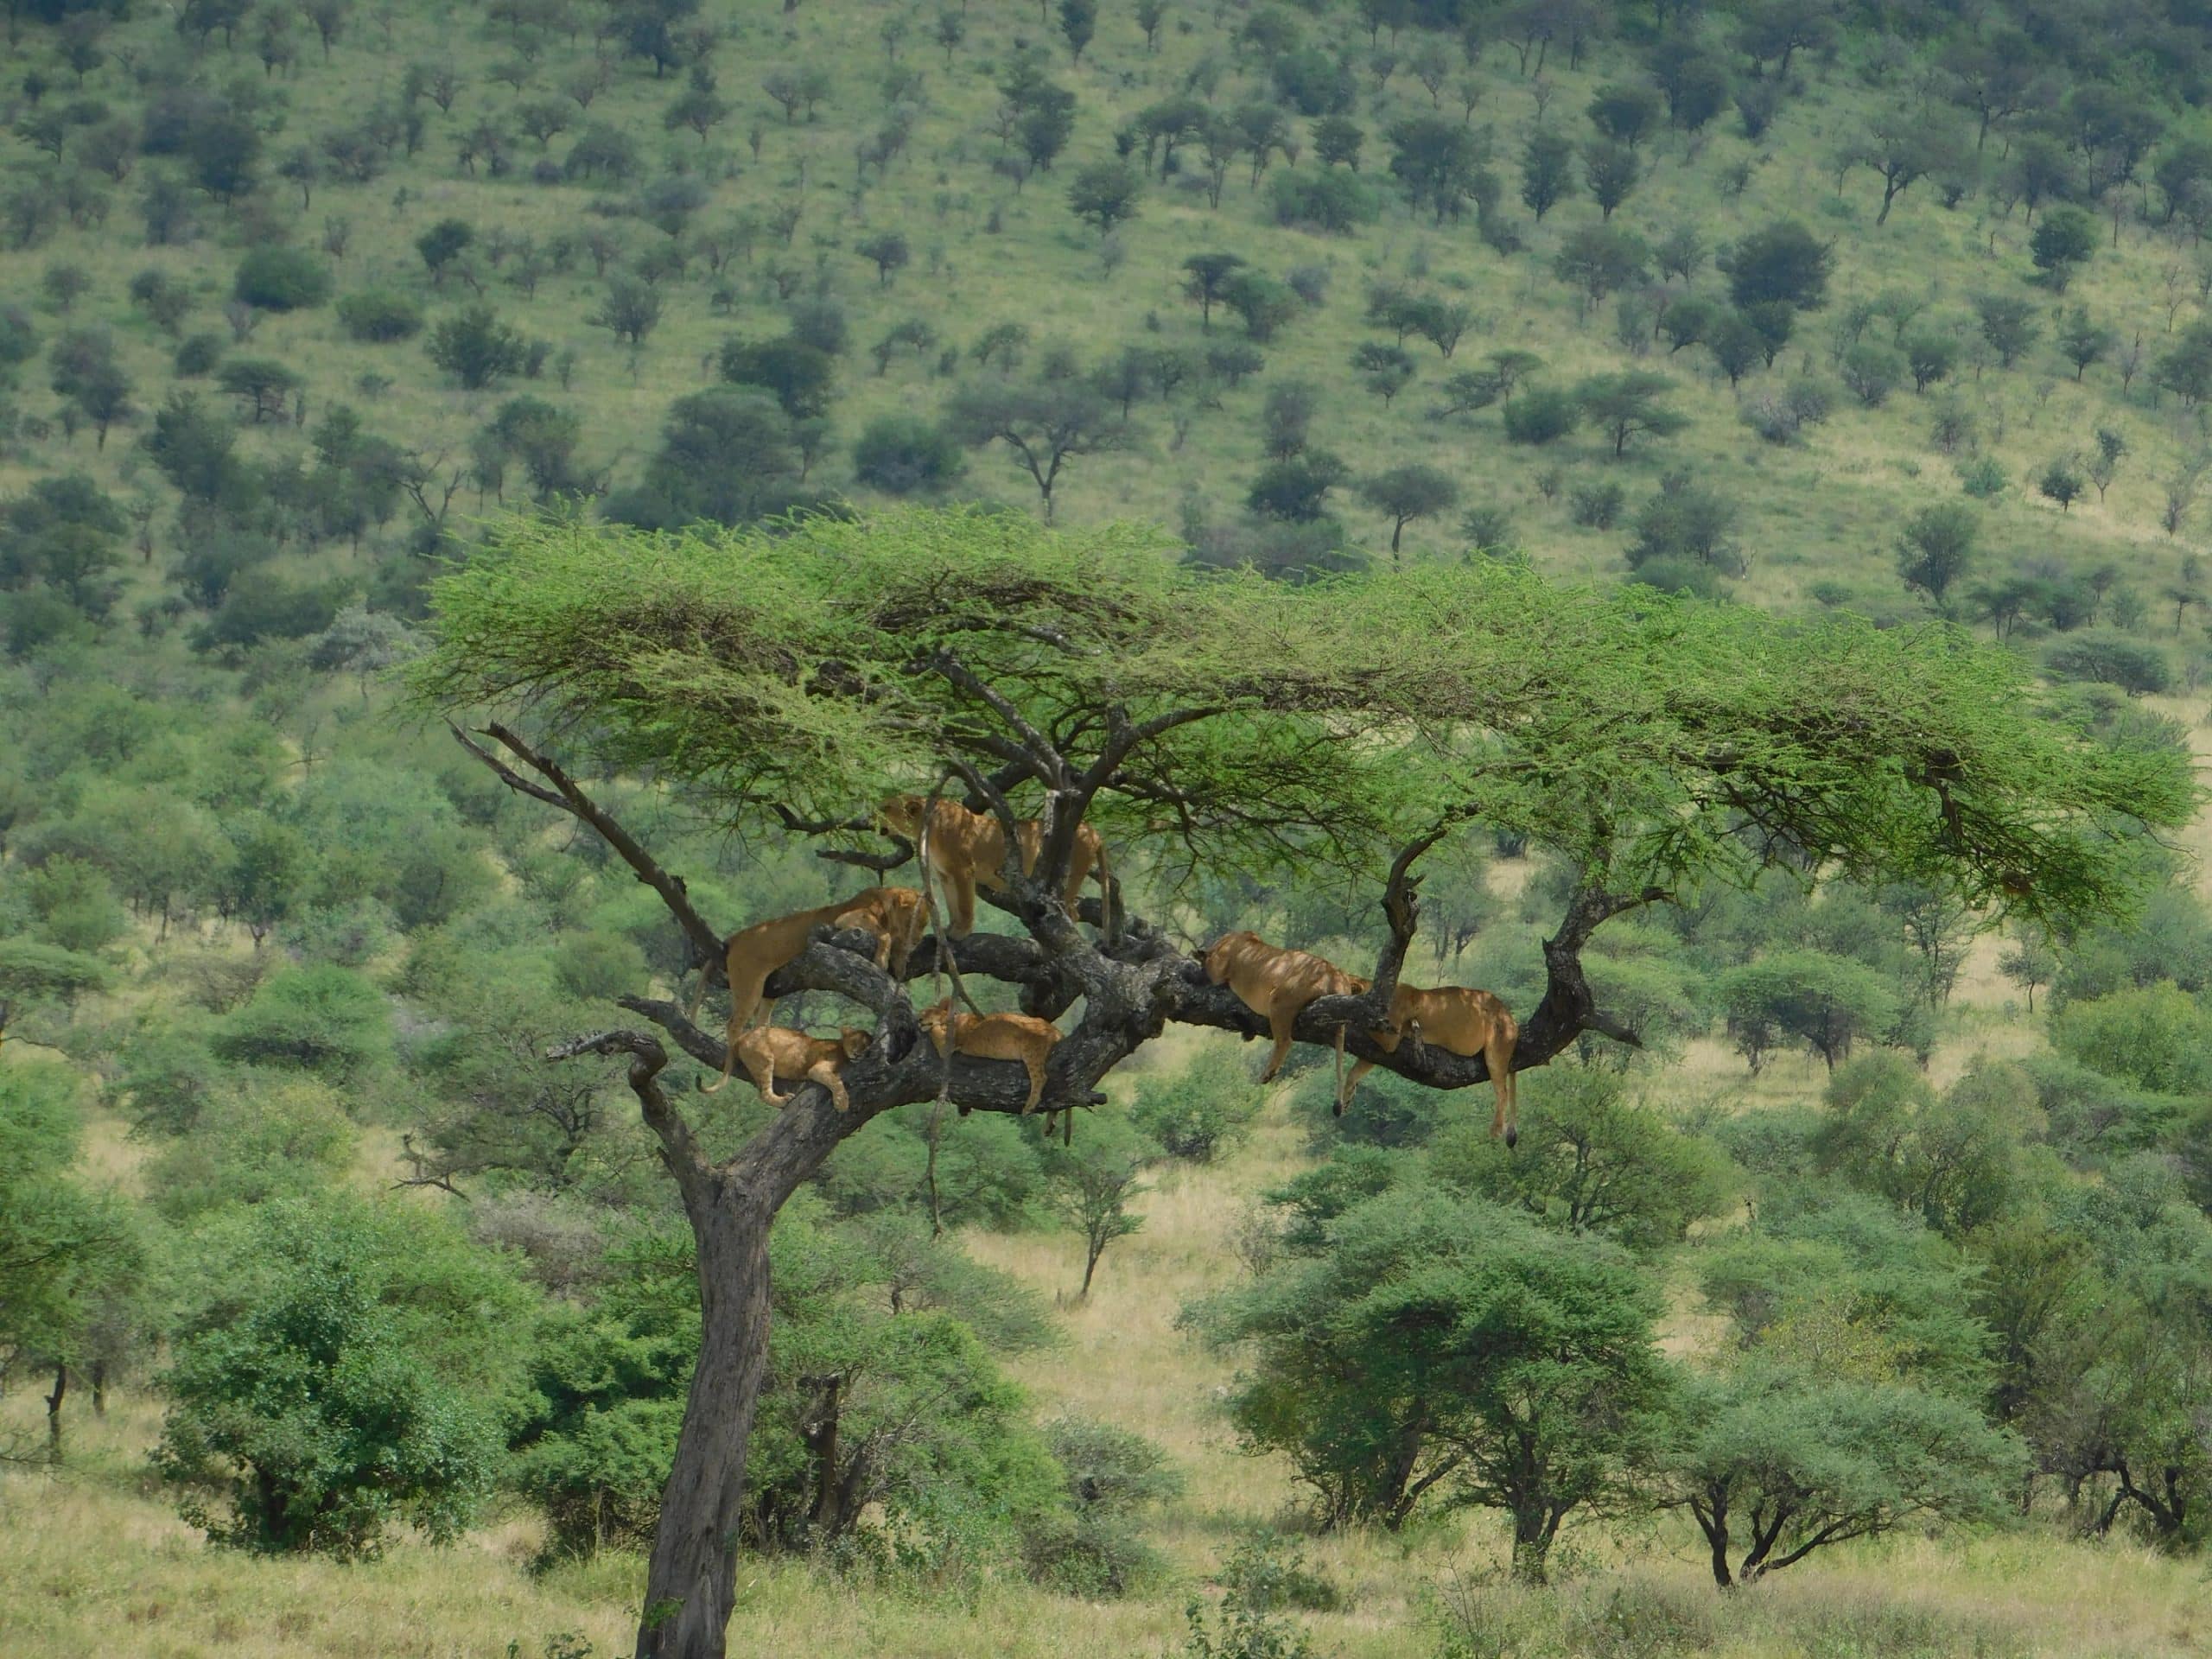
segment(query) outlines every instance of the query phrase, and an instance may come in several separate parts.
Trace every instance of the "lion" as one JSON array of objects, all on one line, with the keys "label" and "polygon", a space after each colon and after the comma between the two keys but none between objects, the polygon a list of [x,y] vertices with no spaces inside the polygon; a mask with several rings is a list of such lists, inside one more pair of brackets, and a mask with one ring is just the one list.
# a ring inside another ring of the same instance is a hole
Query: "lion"
[{"label": "lion", "polygon": [[775,1081],[779,1077],[797,1084],[810,1080],[824,1085],[839,1112],[849,1111],[850,1103],[842,1074],[846,1065],[863,1053],[871,1039],[870,1032],[845,1027],[836,1039],[816,1039],[798,1029],[770,1026],[750,1029],[737,1039],[737,1054],[766,1103],[781,1109],[791,1096],[775,1092]]},{"label": "lion", "polygon": [[[1363,995],[1369,989],[1370,981],[1344,972],[1325,960],[1305,952],[1271,946],[1248,930],[1225,934],[1205,950],[1204,960],[1209,982],[1217,985],[1227,983],[1249,1008],[1268,1020],[1274,1050],[1258,1080],[1270,1083],[1281,1070],[1294,1040],[1293,1030],[1297,1015],[1312,1002],[1324,996]],[[1338,1027],[1336,1046],[1339,1077],[1342,1074],[1344,1032]]]},{"label": "lion", "polygon": [[[1497,1097],[1491,1134],[1511,1147],[1517,1143],[1517,1102],[1512,1063],[1519,1033],[1516,1018],[1499,998],[1486,990],[1458,986],[1426,989],[1400,982],[1395,988],[1385,1024],[1370,1035],[1386,1053],[1395,1053],[1408,1030],[1420,1040],[1464,1058],[1483,1054]],[[1336,1108],[1340,1115],[1373,1062],[1361,1059],[1353,1068]]]},{"label": "lion", "polygon": [[946,1052],[946,1034],[949,1023],[953,1052],[976,1058],[1020,1061],[1028,1075],[1029,1089],[1022,1116],[1034,1112],[1041,1096],[1049,1056],[1063,1033],[1048,1020],[1015,1012],[993,1014],[952,1014],[950,995],[919,1014],[918,1026],[942,1057]]},{"label": "lion", "polygon": [[878,942],[874,957],[877,965],[903,975],[906,959],[919,938],[926,912],[918,890],[901,887],[874,887],[844,899],[755,925],[731,935],[726,945],[726,974],[731,998],[726,1061],[719,1079],[703,1091],[713,1093],[728,1082],[739,1058],[738,1042],[760,1007],[766,979],[804,951],[815,928],[827,923],[836,931],[859,930],[874,935]]},{"label": "lion", "polygon": [[[925,797],[910,794],[887,798],[878,810],[880,821],[890,832],[920,845],[932,874],[948,898],[950,937],[963,939],[973,931],[976,888],[1001,891],[1006,853],[1004,830],[996,815],[974,813],[957,802],[938,799],[925,831]],[[1088,823],[1078,825],[1062,899],[1072,916],[1084,884],[1096,870],[1103,904],[1109,878],[1106,851],[1098,832]],[[1040,819],[1020,819],[1014,827],[1022,873],[1033,873],[1042,849],[1043,828]]]}]

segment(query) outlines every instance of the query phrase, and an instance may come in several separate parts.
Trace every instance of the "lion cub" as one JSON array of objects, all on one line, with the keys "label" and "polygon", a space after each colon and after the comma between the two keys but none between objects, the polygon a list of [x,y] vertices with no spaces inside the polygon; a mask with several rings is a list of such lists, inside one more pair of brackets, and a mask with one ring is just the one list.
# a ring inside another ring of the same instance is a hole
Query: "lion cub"
[{"label": "lion cub", "polygon": [[949,996],[918,1014],[919,1027],[942,1056],[945,1054],[949,1023],[952,1052],[979,1058],[1019,1060],[1027,1071],[1030,1085],[1023,1116],[1034,1112],[1041,1096],[1049,1056],[1063,1034],[1047,1020],[1014,1012],[982,1016],[966,1013],[952,1014]]},{"label": "lion cub", "polygon": [[814,1039],[801,1030],[771,1026],[747,1030],[737,1040],[737,1055],[766,1104],[782,1109],[791,1096],[775,1092],[775,1079],[781,1077],[794,1085],[810,1080],[824,1085],[839,1112],[849,1111],[850,1101],[841,1074],[846,1065],[863,1053],[871,1039],[871,1033],[855,1028],[843,1027],[836,1039]]}]

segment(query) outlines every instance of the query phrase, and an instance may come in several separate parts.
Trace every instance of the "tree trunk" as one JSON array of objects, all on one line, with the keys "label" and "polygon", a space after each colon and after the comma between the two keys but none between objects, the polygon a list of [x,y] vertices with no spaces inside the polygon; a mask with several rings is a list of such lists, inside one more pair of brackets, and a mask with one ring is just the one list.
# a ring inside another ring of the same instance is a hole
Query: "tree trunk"
[{"label": "tree trunk", "polygon": [[701,1348],[656,1533],[636,1653],[638,1659],[722,1659],[734,1595],[735,1559],[749,1440],[767,1366],[771,1276],[766,1247],[772,1213],[765,1204],[724,1178],[710,1182],[698,1202],[687,1205],[695,1236],[703,1323]]},{"label": "tree trunk", "polygon": [[1512,1576],[1520,1582],[1540,1586],[1547,1583],[1547,1558],[1554,1528],[1547,1523],[1548,1518],[1541,1508],[1515,1515],[1511,1562]]},{"label": "tree trunk", "polygon": [[66,1362],[56,1362],[53,1392],[46,1397],[49,1451],[54,1459],[58,1462],[61,1452],[62,1433],[61,1410],[67,1390],[68,1373]]}]

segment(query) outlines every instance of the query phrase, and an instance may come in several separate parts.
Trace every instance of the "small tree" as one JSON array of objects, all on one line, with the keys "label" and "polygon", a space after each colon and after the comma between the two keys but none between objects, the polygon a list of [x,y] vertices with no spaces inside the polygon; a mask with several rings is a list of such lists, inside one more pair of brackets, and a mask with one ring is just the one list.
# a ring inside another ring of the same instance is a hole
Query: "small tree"
[{"label": "small tree", "polygon": [[1599,429],[1611,442],[1616,460],[1623,456],[1630,441],[1640,436],[1670,436],[1688,425],[1688,417],[1662,401],[1674,390],[1674,383],[1665,376],[1642,371],[1590,377],[1577,386],[1574,396],[1585,419]]},{"label": "small tree", "polygon": [[433,362],[468,390],[480,390],[522,370],[526,361],[528,347],[519,334],[496,316],[488,306],[477,306],[442,321],[433,329],[427,349]]},{"label": "small tree", "polygon": [[381,1214],[353,1200],[276,1199],[253,1211],[227,1242],[220,1274],[206,1274],[163,1382],[171,1402],[156,1462],[164,1478],[184,1491],[183,1516],[217,1541],[260,1551],[372,1554],[390,1525],[404,1522],[436,1541],[455,1536],[489,1492],[501,1449],[491,1403],[496,1385],[512,1381],[518,1354],[498,1333],[526,1311],[530,1300],[495,1262],[427,1216]]},{"label": "small tree", "polygon": [[618,342],[640,348],[660,320],[662,309],[661,294],[654,285],[629,276],[617,276],[611,280],[600,307],[587,320],[608,330]]},{"label": "small tree", "polygon": [[1859,962],[1809,950],[1777,951],[1722,975],[1718,988],[1730,1036],[1756,1073],[1778,1038],[1800,1039],[1821,1058],[1830,1072],[1849,1057],[1856,1043],[1889,1030],[1897,1013],[1896,998],[1878,973]]},{"label": "small tree", "polygon": [[1952,585],[1969,570],[1975,560],[1980,518],[1974,508],[1953,502],[1922,509],[1907,523],[1897,553],[1897,569],[1907,586],[1927,594],[1936,604],[1942,604]]},{"label": "small tree", "polygon": [[2069,512],[2072,503],[2085,493],[2087,486],[2075,457],[2061,456],[2050,461],[2038,478],[2037,486],[2039,493],[2061,505],[2063,512]]},{"label": "small tree", "polygon": [[1910,371],[1906,356],[1894,347],[1878,340],[1866,340],[1853,346],[1845,355],[1839,372],[1846,385],[1866,408],[1879,407]]},{"label": "small tree", "polygon": [[437,222],[416,238],[416,246],[432,278],[434,286],[442,288],[447,274],[455,260],[475,241],[474,227],[466,220],[449,217]]},{"label": "small tree", "polygon": [[1562,133],[1540,127],[1528,140],[1522,153],[1521,199],[1539,222],[1554,206],[1572,194],[1573,184],[1572,171],[1573,144]]},{"label": "small tree", "polygon": [[874,236],[858,244],[855,251],[874,264],[877,270],[880,286],[888,287],[893,276],[911,262],[911,249],[904,234],[893,232]]},{"label": "small tree", "polygon": [[1060,30],[1071,50],[1071,61],[1079,64],[1085,50],[1095,35],[1097,15],[1097,0],[1058,0],[1058,16]]},{"label": "small tree", "polygon": [[2047,938],[2038,931],[2029,931],[1999,957],[1999,971],[2025,993],[2027,1013],[2033,1014],[2036,991],[2055,982],[2059,970],[2059,959]]},{"label": "small tree", "polygon": [[1099,162],[1081,169],[1069,189],[1070,207],[1077,218],[1093,226],[1103,237],[1136,215],[1142,185],[1135,171],[1122,162]]},{"label": "small tree", "polygon": [[2056,293],[2065,292],[2075,270],[2094,256],[2098,242],[2098,228],[2086,211],[2063,204],[2049,211],[2032,233],[2031,243],[2031,257],[2047,285]]},{"label": "small tree", "polygon": [[1350,1208],[1328,1224],[1323,1249],[1290,1255],[1250,1285],[1205,1304],[1198,1317],[1209,1335],[1249,1357],[1230,1400],[1231,1416],[1253,1444],[1284,1452],[1335,1526],[1368,1519],[1398,1529],[1424,1503],[1500,1509],[1511,1518],[1516,1575],[1539,1583],[1561,1523],[1622,1491],[1642,1446],[1656,1430],[1667,1386],[1651,1333],[1659,1305],[1655,1285],[1611,1246],[1548,1234],[1526,1217],[1496,1205],[1415,1191],[1389,1192]]},{"label": "small tree", "polygon": [[1399,552],[1403,529],[1408,523],[1446,511],[1459,502],[1459,486],[1449,475],[1433,467],[1416,463],[1397,467],[1363,480],[1357,487],[1363,499],[1392,521],[1391,551]]},{"label": "small tree", "polygon": [[1185,296],[1202,308],[1202,332],[1211,332],[1211,313],[1215,305],[1223,302],[1226,287],[1246,264],[1240,256],[1224,252],[1195,254],[1184,261],[1182,268],[1186,274],[1184,287]]},{"label": "small tree", "polygon": [[240,398],[247,407],[251,423],[257,425],[283,416],[293,394],[303,383],[300,376],[283,364],[270,359],[232,359],[220,368],[216,381],[224,391]]},{"label": "small tree", "polygon": [[1634,191],[1641,179],[1641,166],[1635,150],[1625,144],[1599,140],[1586,145],[1582,152],[1586,181],[1592,199],[1600,207],[1602,218],[1609,221],[1612,213]]},{"label": "small tree", "polygon": [[1923,175],[1940,169],[1956,156],[1956,139],[1948,122],[1922,109],[1901,108],[1881,114],[1872,121],[1856,149],[1855,158],[1878,174],[1883,181],[1883,200],[1875,224],[1885,225],[1896,200]]},{"label": "small tree", "polygon": [[2066,317],[2056,340],[2063,355],[2075,365],[2077,383],[2082,379],[2087,368],[2108,357],[2119,343],[2116,330],[2093,322],[2085,307],[2076,306]]},{"label": "small tree", "polygon": [[1282,327],[1297,315],[1301,305],[1297,294],[1286,284],[1256,272],[1245,270],[1230,278],[1222,292],[1222,302],[1240,318],[1250,340],[1263,343],[1272,340]]},{"label": "small tree", "polygon": [[1949,377],[1957,359],[1958,344],[1953,334],[1924,328],[1908,335],[1904,344],[1904,355],[1914,382],[1915,392],[1924,394],[1929,386]]},{"label": "small tree", "polygon": [[1417,373],[1413,358],[1402,348],[1376,341],[1367,341],[1355,348],[1350,362],[1368,391],[1381,397],[1387,408]]},{"label": "small tree", "polygon": [[1974,304],[1983,338],[1999,355],[2001,366],[2009,369],[2033,344],[2040,330],[2031,302],[2017,296],[1992,295],[1979,297]]},{"label": "small tree", "polygon": [[1057,484],[1068,460],[1123,447],[1128,439],[1126,427],[1103,397],[1079,381],[1041,381],[1029,386],[986,386],[964,389],[955,396],[947,412],[947,429],[972,448],[998,441],[1014,452],[1039,489],[1048,523],[1053,516]]},{"label": "small tree", "polygon": [[1797,221],[1782,219],[1746,236],[1734,246],[1727,265],[1732,297],[1740,308],[1775,301],[1799,309],[1815,309],[1825,302],[1827,286],[1833,267],[1833,250]]},{"label": "small tree", "polygon": [[1708,1541],[1714,1581],[1724,1588],[1784,1569],[1825,1546],[1899,1529],[1993,1519],[2004,1512],[2028,1463],[2025,1449],[2011,1432],[1991,1427],[1972,1405],[1910,1388],[1805,1377],[1750,1365],[1731,1377],[1690,1382],[1683,1412],[1685,1432],[1668,1458],[1662,1488],[1666,1502],[1689,1510]]},{"label": "small tree", "polygon": [[1649,86],[1628,84],[1613,84],[1601,86],[1590,101],[1586,111],[1591,122],[1606,139],[1631,149],[1640,143],[1657,128],[1662,107],[1661,93]]},{"label": "small tree", "polygon": [[2100,503],[2104,501],[2107,490],[2116,476],[2120,462],[2129,452],[2125,435],[2113,427],[2101,427],[2095,433],[2097,454],[2089,460],[2087,469],[2089,480],[2097,489]]},{"label": "small tree", "polygon": [[854,447],[855,475],[861,483],[896,496],[935,493],[950,486],[964,470],[955,438],[931,423],[913,416],[887,415],[873,420]]},{"label": "small tree", "polygon": [[1131,1202],[1149,1190],[1140,1180],[1147,1154],[1137,1137],[1124,1128],[1086,1125],[1082,1144],[1047,1149],[1045,1163],[1048,1202],[1057,1216],[1082,1236],[1084,1245],[1084,1270],[1077,1299],[1087,1300],[1100,1259],[1113,1241],[1140,1232],[1144,1218],[1128,1210]]}]

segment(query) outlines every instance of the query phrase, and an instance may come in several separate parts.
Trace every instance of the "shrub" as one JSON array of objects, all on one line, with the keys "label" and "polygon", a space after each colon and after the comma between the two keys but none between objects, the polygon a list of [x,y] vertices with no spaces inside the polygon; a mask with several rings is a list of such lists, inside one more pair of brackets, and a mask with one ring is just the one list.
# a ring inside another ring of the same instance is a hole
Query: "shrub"
[{"label": "shrub", "polygon": [[1503,431],[1511,442],[1537,446],[1549,444],[1568,435],[1580,421],[1580,408],[1573,396],[1564,389],[1533,387],[1506,404],[1503,416]]},{"label": "shrub", "polygon": [[338,318],[349,336],[359,342],[389,343],[407,340],[419,333],[424,321],[422,309],[413,300],[403,295],[384,290],[365,290],[342,297],[337,307]]},{"label": "shrub", "polygon": [[274,976],[219,1031],[212,1046],[226,1059],[301,1068],[345,1079],[370,1067],[390,1052],[390,1020],[382,996],[366,979],[341,967],[326,965],[299,968]]},{"label": "shrub", "polygon": [[1331,168],[1316,170],[1287,169],[1276,175],[1270,186],[1270,201],[1275,221],[1281,225],[1344,235],[1376,219],[1380,214],[1381,200],[1374,188],[1357,175],[1344,169]]},{"label": "shrub", "polygon": [[1209,1048],[1177,1074],[1146,1080],[1138,1089],[1131,1116],[1135,1125],[1173,1156],[1200,1163],[1211,1162],[1217,1154],[1242,1138],[1263,1103],[1263,1091],[1253,1082],[1242,1059],[1228,1048]]},{"label": "shrub", "polygon": [[1866,407],[1878,407],[1911,372],[1904,354],[1895,348],[1878,341],[1866,340],[1851,348],[1841,363],[1840,372],[1845,384]]},{"label": "shrub", "polygon": [[321,259],[308,251],[283,245],[269,245],[250,250],[239,264],[234,284],[234,297],[241,302],[259,308],[282,312],[318,307],[329,298],[331,279]]},{"label": "shrub", "polygon": [[1608,531],[1617,524],[1624,502],[1624,487],[1617,482],[1608,481],[1594,485],[1574,486],[1569,495],[1571,519],[1578,526]]},{"label": "shrub", "polygon": [[224,342],[217,334],[203,332],[188,336],[179,344],[173,359],[174,372],[180,378],[204,377],[213,372],[221,361],[225,349]]},{"label": "shrub", "polygon": [[1136,1522],[1146,1509],[1181,1491],[1183,1480],[1160,1447],[1140,1435],[1104,1423],[1077,1418],[1062,1418],[1044,1425],[1046,1445],[1064,1471],[1071,1514],[1065,1522],[1037,1529],[1025,1541],[1024,1554],[1031,1573],[1065,1594],[1091,1597],[1120,1595],[1161,1571],[1161,1557],[1142,1540]]},{"label": "shrub", "polygon": [[937,493],[949,486],[965,470],[959,445],[939,427],[916,416],[888,415],[874,419],[854,446],[855,474],[860,482],[896,496]]},{"label": "shrub", "polygon": [[215,1541],[260,1551],[374,1554],[388,1526],[404,1522],[435,1541],[456,1536],[489,1492],[500,1450],[484,1355],[501,1346],[484,1339],[525,1306],[528,1298],[499,1266],[428,1215],[381,1213],[355,1200],[326,1198],[266,1204],[218,1239],[199,1305],[186,1320],[164,1384],[171,1403],[155,1463],[165,1479],[185,1491],[182,1515]]}]

